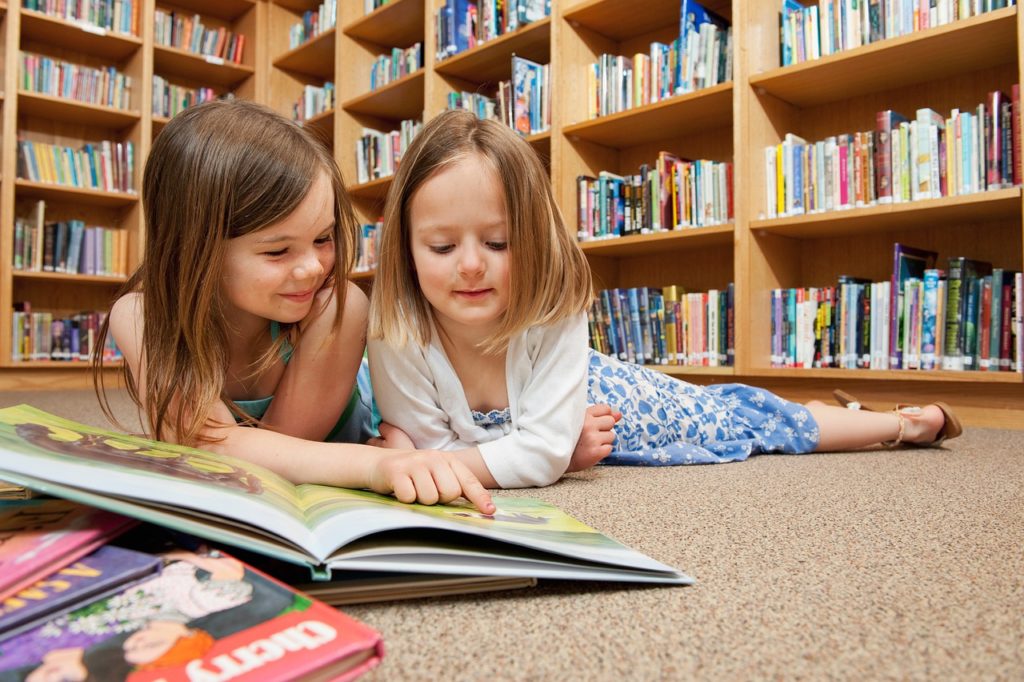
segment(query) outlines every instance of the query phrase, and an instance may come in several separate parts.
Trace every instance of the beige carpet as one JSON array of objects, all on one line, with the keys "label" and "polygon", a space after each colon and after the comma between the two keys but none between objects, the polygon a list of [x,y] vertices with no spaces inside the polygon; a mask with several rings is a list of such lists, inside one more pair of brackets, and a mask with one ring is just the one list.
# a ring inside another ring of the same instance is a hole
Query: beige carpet
[{"label": "beige carpet", "polygon": [[[654,588],[601,583],[544,583],[537,588],[503,593],[346,607],[346,611],[382,631],[387,649],[384,663],[368,679],[800,679],[1024,679],[1024,432],[977,429],[939,450],[910,450],[798,456],[767,456],[736,464],[658,469],[604,468],[570,476],[552,488],[502,493],[543,498],[617,539],[696,577],[692,587]],[[0,393],[0,407],[25,401],[76,420],[104,424],[91,392]]]}]

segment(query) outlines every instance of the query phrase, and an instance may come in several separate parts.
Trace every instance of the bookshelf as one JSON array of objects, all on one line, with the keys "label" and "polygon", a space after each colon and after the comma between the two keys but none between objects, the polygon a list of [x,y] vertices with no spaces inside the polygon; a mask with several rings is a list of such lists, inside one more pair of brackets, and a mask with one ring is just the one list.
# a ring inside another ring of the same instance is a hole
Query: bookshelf
[{"label": "bookshelf", "polygon": [[[0,174],[0,236],[7,244],[16,205],[37,195],[113,216],[139,234],[138,202],[101,193],[55,189],[17,180],[10,144],[21,121],[70,119],[80,128],[86,115],[100,118],[88,125],[117,125],[124,135],[136,135],[145,149],[165,121],[151,116],[148,103],[140,100],[136,120],[101,122],[112,112],[62,108],[48,113],[51,102],[19,94],[13,72],[19,38],[50,42],[141,69],[140,77],[165,70],[192,83],[204,79],[267,103],[288,117],[304,86],[335,82],[337,106],[305,122],[331,145],[362,223],[378,220],[391,178],[356,183],[355,145],[364,128],[395,131],[402,119],[434,116],[446,108],[449,92],[492,92],[498,80],[508,78],[512,53],[552,65],[552,131],[527,138],[548,166],[557,199],[573,231],[577,213],[576,178],[605,170],[623,175],[655,161],[658,151],[734,163],[735,220],[724,225],[588,242],[582,246],[594,270],[595,288],[678,285],[695,292],[735,284],[735,367],[661,367],[667,373],[695,383],[742,381],[769,388],[795,400],[828,399],[832,388],[843,388],[871,404],[887,406],[898,400],[949,400],[972,425],[1014,426],[1024,424],[1024,383],[1019,373],[775,368],[770,363],[769,295],[774,287],[823,286],[845,273],[881,280],[889,278],[894,240],[940,252],[940,263],[950,255],[966,255],[1019,271],[1024,260],[1024,198],[1019,187],[960,196],[766,220],[763,149],[793,132],[809,140],[872,128],[877,110],[970,109],[996,88],[1006,91],[1021,79],[1024,18],[1015,6],[780,69],[778,0],[706,0],[705,6],[731,20],[734,46],[732,81],[593,120],[587,118],[585,69],[603,53],[630,55],[678,34],[679,0],[649,0],[640,6],[631,0],[552,0],[552,16],[437,63],[434,16],[444,0],[393,0],[366,15],[361,2],[339,2],[336,26],[295,48],[288,48],[288,27],[319,4],[313,0],[177,0],[170,5],[149,0],[147,12],[169,6],[197,11],[262,39],[249,40],[244,64],[207,73],[210,63],[155,46],[149,29],[138,38],[95,35],[11,4],[3,20],[5,55],[3,115],[4,158]],[[10,367],[9,315],[12,294],[37,285],[59,297],[66,288],[85,298],[109,295],[108,284],[15,276],[4,261],[0,276],[0,376],[19,376],[48,387],[79,375]],[[422,41],[424,68],[371,92],[369,72],[376,57]],[[353,276],[362,286],[372,286],[372,272]]]},{"label": "bookshelf", "polygon": [[[45,202],[46,223],[75,219],[112,229],[125,246],[127,273],[138,264],[142,251],[143,227],[140,195],[143,166],[154,138],[170,118],[153,115],[153,85],[156,75],[182,87],[210,87],[219,95],[228,92],[250,99],[266,98],[266,69],[257,65],[267,57],[259,39],[267,15],[263,0],[143,0],[138,3],[136,30],[126,33],[53,16],[12,3],[0,8],[0,38],[3,42],[2,73],[2,154],[0,158],[0,241],[3,245],[0,273],[0,381],[5,388],[85,388],[90,382],[88,363],[77,361],[12,361],[12,303],[30,300],[33,311],[49,311],[62,316],[86,310],[106,310],[126,275],[95,275],[14,270],[11,259],[15,217],[32,217],[39,201]],[[18,139],[78,149],[87,142],[109,141],[133,146],[132,193],[33,180],[18,176]],[[31,91],[22,87],[20,53],[33,53],[87,67],[113,67],[132,79],[130,96],[125,108],[88,103]],[[155,34],[156,9],[200,17],[205,27],[246,34],[246,42],[240,63],[160,44]]]},{"label": "bookshelf", "polygon": [[[927,106],[947,115],[951,109],[971,110],[993,90],[1010,91],[1010,86],[1020,81],[1022,21],[1017,7],[1011,7],[781,68],[777,41],[744,41],[748,85],[735,98],[744,122],[736,146],[751,153],[737,173],[737,187],[742,182],[746,229],[739,235],[746,261],[743,321],[745,344],[738,352],[738,372],[758,383],[798,397],[809,397],[810,391],[841,387],[875,404],[890,405],[897,399],[923,401],[946,399],[959,408],[970,423],[1019,427],[1024,401],[1020,373],[893,370],[797,369],[770,367],[768,294],[773,287],[825,286],[844,273],[880,281],[888,279],[892,269],[892,244],[896,241],[938,252],[940,268],[948,257],[962,255],[991,262],[994,266],[1020,270],[1023,261],[1021,187],[964,195],[765,220],[764,162],[755,156],[790,132],[812,140],[874,128],[874,113],[887,108],[913,115],[914,110]],[[745,2],[742,26],[761,31],[779,20],[777,2]]]}]

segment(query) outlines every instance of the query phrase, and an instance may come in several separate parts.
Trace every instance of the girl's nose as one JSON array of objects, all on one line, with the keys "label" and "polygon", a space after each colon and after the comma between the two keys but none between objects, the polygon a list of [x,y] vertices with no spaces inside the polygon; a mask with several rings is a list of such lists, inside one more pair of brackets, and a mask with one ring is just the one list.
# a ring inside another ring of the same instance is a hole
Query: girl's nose
[{"label": "girl's nose", "polygon": [[303,279],[311,277],[318,277],[324,273],[324,267],[320,260],[315,253],[311,253],[300,260],[293,270],[293,276],[297,279]]},{"label": "girl's nose", "polygon": [[483,271],[484,261],[477,248],[470,246],[462,250],[458,262],[460,274],[467,275],[476,275]]}]

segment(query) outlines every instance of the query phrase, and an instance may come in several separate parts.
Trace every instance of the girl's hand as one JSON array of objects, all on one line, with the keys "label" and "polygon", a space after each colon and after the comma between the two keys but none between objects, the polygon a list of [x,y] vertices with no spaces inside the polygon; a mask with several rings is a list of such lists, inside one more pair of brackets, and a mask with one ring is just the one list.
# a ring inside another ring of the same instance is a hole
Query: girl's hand
[{"label": "girl's hand", "polygon": [[614,411],[607,405],[592,405],[587,408],[585,420],[583,428],[570,462],[567,472],[581,471],[593,466],[610,454],[615,435],[613,429],[614,425],[621,419],[621,413]]},{"label": "girl's hand", "polygon": [[484,514],[492,514],[496,509],[490,494],[466,465],[456,459],[452,453],[433,450],[384,454],[372,468],[369,486],[373,491],[384,494],[393,494],[400,502],[432,505],[438,503],[448,503],[460,497],[464,497]]},{"label": "girl's hand", "polygon": [[379,427],[380,434],[380,438],[372,438],[366,442],[370,445],[383,448],[395,449],[414,450],[417,448],[406,433],[399,428],[385,422],[382,422]]}]

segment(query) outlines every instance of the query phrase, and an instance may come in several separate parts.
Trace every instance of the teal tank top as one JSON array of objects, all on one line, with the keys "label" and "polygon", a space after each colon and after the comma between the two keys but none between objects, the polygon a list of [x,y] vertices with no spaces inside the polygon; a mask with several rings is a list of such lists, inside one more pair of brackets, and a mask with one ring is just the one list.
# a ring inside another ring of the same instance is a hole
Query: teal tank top
[{"label": "teal tank top", "polygon": [[[326,438],[325,442],[365,443],[369,438],[378,436],[377,428],[381,420],[372,397],[372,386],[370,380],[367,361],[365,355],[359,368],[353,393],[338,421]],[[250,400],[234,400],[235,404],[244,412],[255,419],[262,419],[273,400],[272,396]],[[282,359],[287,365],[292,355],[292,347],[286,343],[282,350]],[[275,321],[271,321],[271,338],[275,340],[280,332],[280,325]],[[241,421],[237,416],[235,421]]]}]

